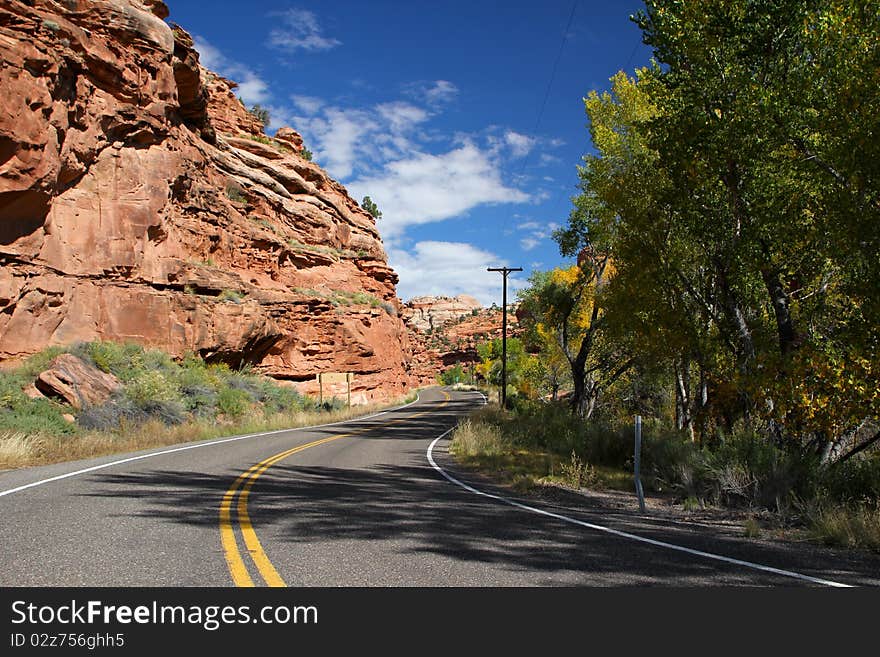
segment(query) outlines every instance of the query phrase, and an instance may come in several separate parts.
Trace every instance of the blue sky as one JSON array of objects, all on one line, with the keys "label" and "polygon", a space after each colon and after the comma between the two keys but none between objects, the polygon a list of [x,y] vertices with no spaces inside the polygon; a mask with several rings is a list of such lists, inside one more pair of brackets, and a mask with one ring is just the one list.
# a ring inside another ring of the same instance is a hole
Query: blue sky
[{"label": "blue sky", "polygon": [[566,221],[577,186],[577,166],[590,147],[582,99],[591,89],[607,90],[612,74],[647,64],[651,54],[629,16],[643,5],[638,0],[547,0],[536,2],[477,0],[436,2],[346,1],[302,2],[169,0],[170,18],[194,35],[204,65],[240,83],[238,92],[248,106],[257,102],[271,111],[269,133],[286,124],[299,131],[317,161],[358,200],[369,194],[384,214],[378,224],[391,264],[400,276],[398,296],[473,294],[485,304],[500,302],[501,275],[485,271],[488,266],[522,266],[525,272],[510,279],[513,289],[522,286],[531,271],[565,264],[549,234]]}]

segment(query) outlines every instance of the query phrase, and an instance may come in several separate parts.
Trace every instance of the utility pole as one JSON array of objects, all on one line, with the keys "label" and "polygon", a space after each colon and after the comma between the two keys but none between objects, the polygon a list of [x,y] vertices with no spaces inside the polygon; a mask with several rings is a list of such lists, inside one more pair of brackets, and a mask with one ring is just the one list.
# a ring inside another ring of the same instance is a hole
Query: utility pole
[{"label": "utility pole", "polygon": [[506,408],[507,368],[506,359],[507,361],[507,283],[508,275],[512,272],[519,272],[523,271],[521,267],[513,268],[504,267],[498,268],[490,268],[486,271],[495,272],[501,272],[503,276],[502,333],[502,375],[501,398],[501,407]]}]

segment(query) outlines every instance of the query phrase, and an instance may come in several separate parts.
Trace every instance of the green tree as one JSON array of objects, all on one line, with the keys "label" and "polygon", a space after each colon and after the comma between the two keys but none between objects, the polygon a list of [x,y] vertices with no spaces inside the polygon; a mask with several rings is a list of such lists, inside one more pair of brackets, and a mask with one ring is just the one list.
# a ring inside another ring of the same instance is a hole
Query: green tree
[{"label": "green tree", "polygon": [[[878,85],[871,82],[880,62],[880,14],[864,2],[841,0],[708,0],[698,3],[652,0],[636,18],[658,63],[633,77],[617,74],[610,94],[592,94],[585,100],[595,152],[580,169],[581,189],[567,227],[556,235],[564,254],[574,256],[589,250],[610,255],[617,271],[603,292],[605,335],[613,341],[630,340],[642,366],[666,368],[674,379],[679,414],[686,422],[692,410],[729,425],[740,419],[765,428],[769,436],[821,447],[824,454],[851,453],[853,429],[878,420],[876,362],[880,362],[878,322],[880,303],[880,196],[878,174]],[[697,394],[690,393],[692,372],[700,382]]]},{"label": "green tree", "polygon": [[[501,338],[497,338],[478,345],[477,352],[481,359],[481,363],[477,366],[476,370],[486,381],[495,386],[501,386],[502,380],[502,366],[503,346]],[[508,386],[518,390],[523,385],[523,371],[528,358],[523,342],[519,338],[509,337],[507,341],[507,380]]]},{"label": "green tree", "polygon": [[580,264],[569,268],[536,273],[530,279],[530,286],[519,293],[521,313],[529,335],[534,343],[542,346],[548,368],[559,363],[560,353],[567,362],[572,389],[571,402],[572,412],[588,420],[595,411],[602,392],[620,378],[629,368],[632,362],[620,345],[607,340],[605,335],[606,315],[600,292],[614,272],[609,257],[587,248],[580,255]]},{"label": "green tree", "polygon": [[249,110],[250,114],[256,118],[260,122],[263,127],[267,126],[270,122],[270,117],[269,110],[260,106],[259,104],[255,104]]},{"label": "green tree", "polygon": [[382,218],[382,213],[379,209],[375,202],[369,196],[365,196],[361,204],[362,208],[372,215],[374,219],[378,220]]}]

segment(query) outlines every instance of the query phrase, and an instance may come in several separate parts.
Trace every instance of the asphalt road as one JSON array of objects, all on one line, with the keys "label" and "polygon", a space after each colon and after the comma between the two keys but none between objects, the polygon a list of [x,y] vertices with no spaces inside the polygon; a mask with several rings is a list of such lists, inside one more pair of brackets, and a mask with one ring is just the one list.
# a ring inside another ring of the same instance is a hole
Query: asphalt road
[{"label": "asphalt road", "polygon": [[880,558],[801,544],[747,540],[731,532],[579,504],[509,499],[510,495],[456,469],[446,452],[447,440],[438,438],[481,401],[476,394],[430,389],[415,404],[372,417],[336,425],[186,445],[180,447],[0,473],[0,586],[513,586],[709,586],[713,585],[820,586],[824,582],[857,585],[880,584]]}]

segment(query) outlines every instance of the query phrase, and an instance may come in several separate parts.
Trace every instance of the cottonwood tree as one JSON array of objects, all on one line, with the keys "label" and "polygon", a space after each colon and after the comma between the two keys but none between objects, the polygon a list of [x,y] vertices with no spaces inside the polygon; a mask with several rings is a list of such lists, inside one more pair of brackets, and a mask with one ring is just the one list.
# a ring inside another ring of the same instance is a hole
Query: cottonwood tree
[{"label": "cottonwood tree", "polygon": [[[587,156],[580,172],[582,189],[568,224],[557,236],[564,254],[575,255],[588,246],[613,258],[616,272],[603,296],[606,338],[629,338],[641,361],[665,362],[674,374],[683,424],[689,423],[684,407],[710,406],[714,422],[748,422],[775,439],[815,447],[828,459],[843,458],[877,439],[876,425],[880,412],[876,380],[880,286],[878,147],[878,85],[868,82],[878,66],[878,12],[856,1],[757,0],[750,2],[656,0],[636,18],[659,63],[632,78],[618,73],[609,94],[592,94],[585,102],[596,154]],[[702,382],[697,395],[688,392],[692,371]]]},{"label": "cottonwood tree", "polygon": [[530,279],[530,286],[519,293],[522,322],[534,333],[554,336],[556,344],[549,352],[549,361],[554,357],[554,351],[557,347],[568,363],[573,389],[570,399],[571,410],[581,418],[590,419],[596,409],[602,392],[620,378],[633,363],[618,346],[606,340],[604,335],[605,313],[599,294],[614,271],[608,256],[585,248],[579,257],[579,264],[566,269],[558,268],[545,273],[535,273]]}]

